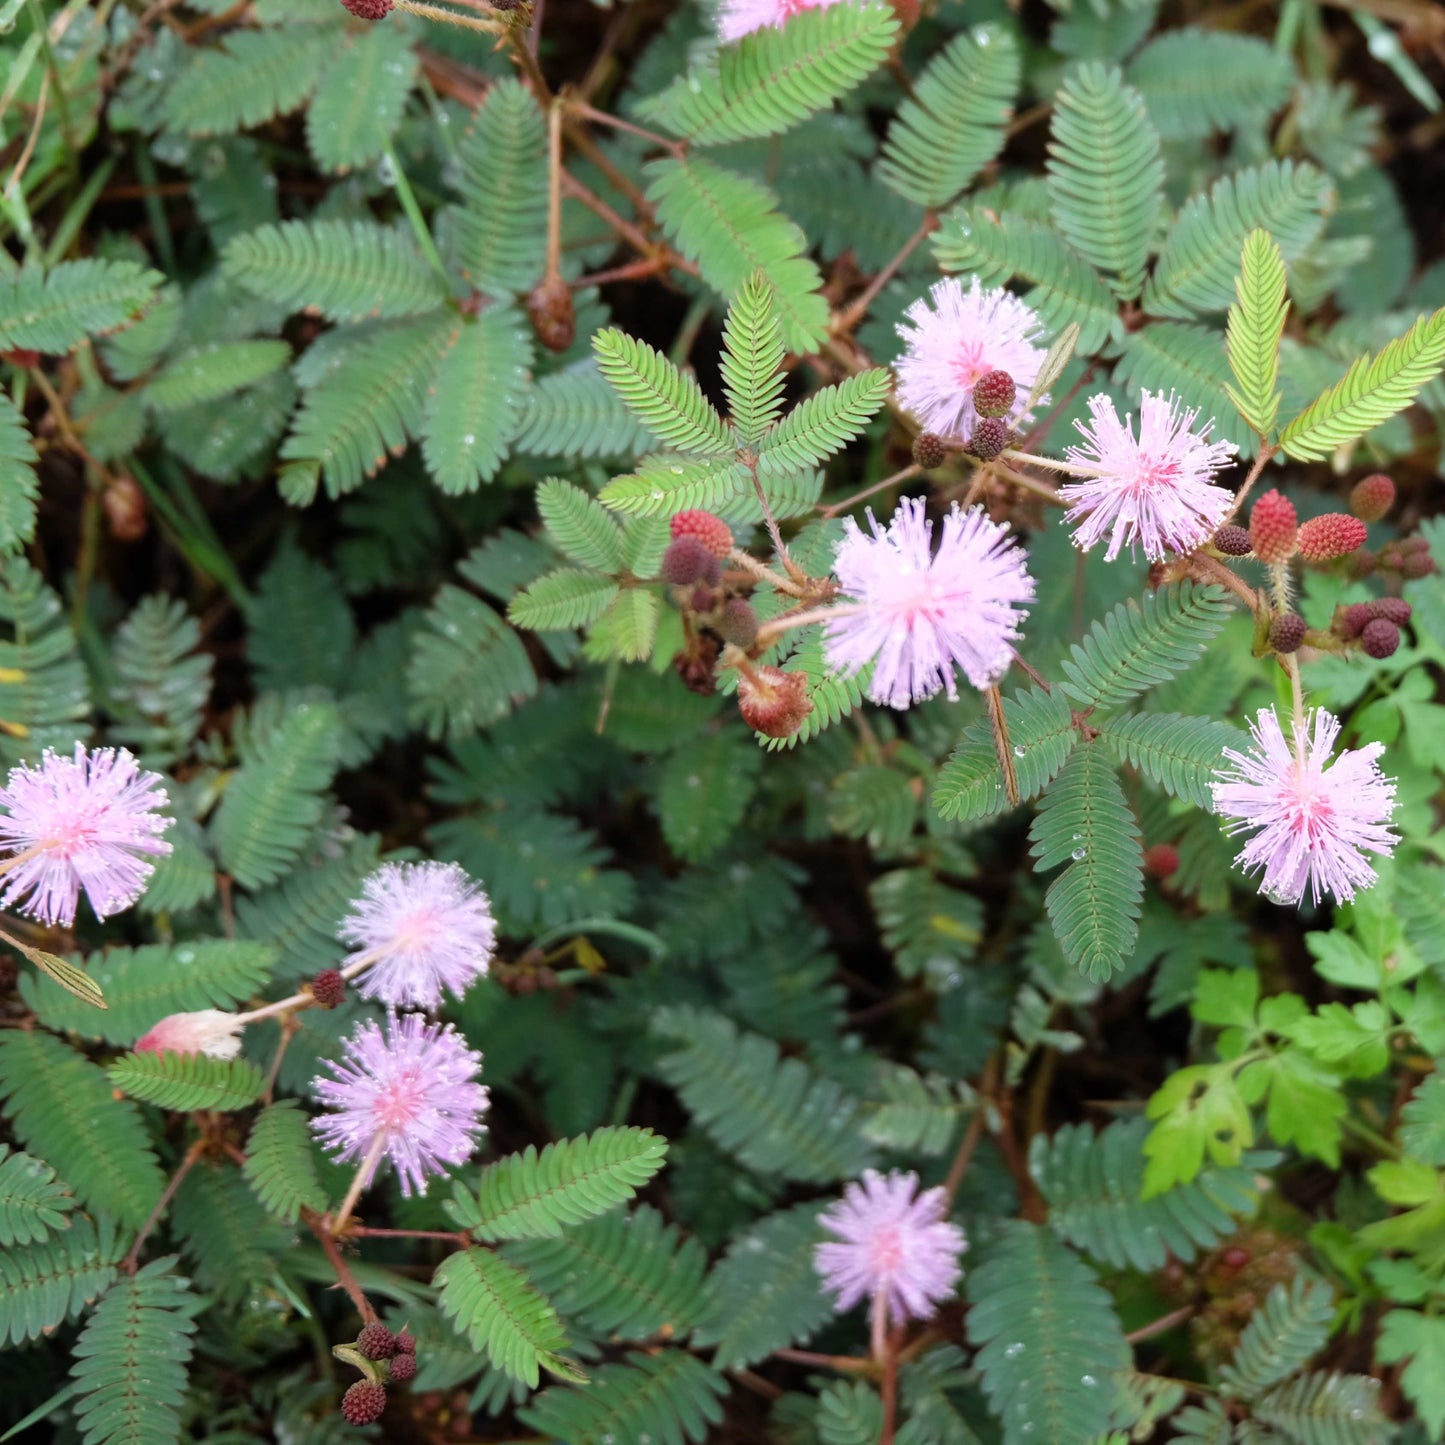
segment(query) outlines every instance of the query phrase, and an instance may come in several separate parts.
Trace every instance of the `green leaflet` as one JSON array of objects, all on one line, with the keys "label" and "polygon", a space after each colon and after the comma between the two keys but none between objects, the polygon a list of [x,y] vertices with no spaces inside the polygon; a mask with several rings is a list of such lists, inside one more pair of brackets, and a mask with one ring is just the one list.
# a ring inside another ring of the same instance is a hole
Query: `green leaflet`
[{"label": "green leaflet", "polygon": [[35,469],[36,453],[21,415],[7,396],[0,396],[0,552],[9,553],[29,542],[34,534],[36,501],[39,487]]},{"label": "green leaflet", "polygon": [[107,1071],[112,1083],[128,1096],[164,1109],[188,1111],[201,1110],[235,1111],[252,1104],[264,1089],[264,1079],[258,1066],[245,1059],[213,1059],[203,1054],[145,1053],[131,1053],[113,1062]]},{"label": "green leaflet", "polygon": [[50,1234],[71,1228],[70,1212],[77,1205],[74,1197],[48,1164],[33,1156],[0,1144],[0,1244],[7,1248],[41,1242]]},{"label": "green leaflet", "polygon": [[158,273],[131,261],[83,260],[63,263],[47,270],[31,264],[0,275],[0,349],[29,349],[52,355],[67,353],[85,337],[114,330],[137,318],[164,280]]},{"label": "green leaflet", "polygon": [[371,26],[357,35],[327,69],[306,113],[307,145],[322,171],[345,171],[374,162],[381,157],[397,129],[418,68],[417,58],[408,38],[393,27]]},{"label": "green leaflet", "polygon": [[684,375],[659,352],[613,328],[599,332],[592,342],[600,370],[638,420],[664,444],[682,452],[706,457],[728,455],[735,449],[725,423],[707,401],[694,377]]},{"label": "green leaflet", "polygon": [[1266,232],[1254,230],[1244,239],[1239,276],[1235,284],[1236,302],[1228,309],[1227,354],[1236,386],[1227,392],[1246,422],[1264,438],[1272,432],[1279,409],[1279,349],[1288,309],[1284,260],[1278,246]]},{"label": "green leaflet", "polygon": [[785,379],[782,370],[784,350],[780,325],[773,306],[772,289],[761,274],[751,277],[729,307],[725,323],[722,374],[732,420],[739,440],[748,446],[760,443],[781,412]]}]

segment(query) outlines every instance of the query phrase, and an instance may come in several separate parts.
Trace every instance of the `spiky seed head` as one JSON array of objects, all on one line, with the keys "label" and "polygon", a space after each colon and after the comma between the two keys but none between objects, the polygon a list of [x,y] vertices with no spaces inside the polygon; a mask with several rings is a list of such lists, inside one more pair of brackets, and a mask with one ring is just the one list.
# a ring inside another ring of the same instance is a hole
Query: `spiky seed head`
[{"label": "spiky seed head", "polygon": [[1354,516],[1367,523],[1380,520],[1389,512],[1396,499],[1396,485],[1387,474],[1377,473],[1366,477],[1355,484],[1350,493],[1349,507]]},{"label": "spiky seed head", "polygon": [[1015,380],[1007,371],[995,370],[987,373],[975,385],[973,395],[974,408],[980,417],[991,418],[1005,418],[1013,408],[1017,394]]},{"label": "spiky seed head", "polygon": [[528,314],[538,338],[546,348],[554,352],[565,352],[574,342],[576,334],[576,312],[572,292],[563,278],[555,276],[543,280],[529,295],[527,304]]},{"label": "spiky seed head", "polygon": [[926,431],[920,433],[914,440],[912,454],[914,463],[925,471],[933,470],[943,465],[947,458],[948,449],[944,439],[935,433]]},{"label": "spiky seed head", "polygon": [[360,19],[374,21],[384,18],[393,8],[393,0],[341,0],[341,2],[350,13]]},{"label": "spiky seed head", "polygon": [[364,1425],[376,1422],[385,1411],[387,1397],[384,1386],[362,1379],[352,1384],[344,1394],[341,1405],[341,1411],[346,1420],[353,1425]]},{"label": "spiky seed head", "polygon": [[1360,640],[1366,655],[1376,659],[1389,658],[1398,648],[1402,636],[1397,625],[1383,618],[1376,618],[1367,623],[1361,633]]},{"label": "spiky seed head", "polygon": [[981,417],[974,428],[968,449],[983,461],[991,460],[1001,454],[1009,443],[1010,431],[1007,421],[1000,417]]},{"label": "spiky seed head", "polygon": [[414,1379],[417,1373],[417,1362],[414,1354],[398,1354],[391,1359],[389,1366],[389,1377],[392,1381],[404,1383]]},{"label": "spiky seed head", "polygon": [[1286,561],[1294,554],[1299,530],[1296,510],[1291,502],[1275,489],[1258,498],[1251,510],[1249,527],[1252,549],[1260,561],[1273,565]]},{"label": "spiky seed head", "polygon": [[1399,570],[1404,578],[1413,580],[1429,576],[1438,570],[1436,562],[1428,551],[1412,551],[1403,556]]},{"label": "spiky seed head", "polygon": [[328,1009],[334,1009],[344,1002],[346,991],[345,981],[340,971],[336,969],[326,969],[318,973],[311,982],[312,995],[318,1006]]},{"label": "spiky seed head", "polygon": [[716,556],[698,537],[684,534],[670,543],[664,554],[661,565],[661,576],[673,586],[691,586],[696,583],[715,584],[719,580],[720,570]]},{"label": "spiky seed head", "polygon": [[396,1351],[398,1355],[416,1355],[416,1340],[408,1331],[402,1330],[396,1334],[395,1339]]},{"label": "spiky seed head", "polygon": [[1277,616],[1272,620],[1269,631],[1269,644],[1278,654],[1290,654],[1298,651],[1304,640],[1307,625],[1303,617],[1296,613],[1288,612]]},{"label": "spiky seed head", "polygon": [[1249,532],[1245,527],[1234,524],[1228,524],[1219,528],[1212,539],[1215,549],[1227,556],[1246,556],[1253,550]]},{"label": "spiky seed head", "polygon": [[694,537],[705,545],[715,558],[722,562],[728,557],[733,545],[732,531],[723,520],[710,512],[699,509],[692,509],[675,514],[670,521],[670,533],[674,540],[687,536]]},{"label": "spiky seed head", "polygon": [[1306,521],[1298,530],[1297,547],[1302,559],[1312,563],[1325,562],[1349,555],[1364,544],[1367,533],[1365,523],[1357,518],[1341,513],[1329,513]]},{"label": "spiky seed head", "polygon": [[745,650],[751,647],[756,639],[759,629],[759,622],[755,611],[749,602],[741,598],[731,598],[725,604],[716,625],[716,631],[725,641]]},{"label": "spiky seed head", "polygon": [[386,1325],[378,1321],[373,1321],[362,1329],[357,1339],[356,1346],[362,1355],[371,1360],[377,1361],[391,1358],[396,1350],[396,1337]]},{"label": "spiky seed head", "polygon": [[769,737],[783,739],[793,736],[814,708],[806,695],[806,675],[800,672],[789,673],[771,665],[754,669],[740,678],[738,690],[739,709],[743,720],[757,731]]},{"label": "spiky seed head", "polygon": [[1178,851],[1172,844],[1155,844],[1144,852],[1144,866],[1147,873],[1158,879],[1168,878],[1177,871],[1180,861]]}]

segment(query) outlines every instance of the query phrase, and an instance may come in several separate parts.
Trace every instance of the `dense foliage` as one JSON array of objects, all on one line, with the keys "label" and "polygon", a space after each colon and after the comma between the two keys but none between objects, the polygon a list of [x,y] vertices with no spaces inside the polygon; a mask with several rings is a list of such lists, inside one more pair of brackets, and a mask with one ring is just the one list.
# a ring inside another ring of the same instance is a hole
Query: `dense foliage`
[{"label": "dense foliage", "polygon": [[[1445,306],[1434,154],[1441,27],[1430,7],[1161,7],[1158,0],[632,3],[377,0],[1,0],[0,766],[13,772],[0,801],[0,1438],[92,1444],[373,1439],[821,1445],[1422,1445],[1445,1436],[1445,860],[1438,823],[1445,758],[1445,529],[1439,511]],[[43,789],[99,787],[119,748],[157,779],[109,902],[44,892],[70,864]],[[369,930],[392,894],[427,880],[471,940],[402,964]],[[921,1297],[838,1310],[837,1239],[854,1219],[886,1275],[909,1228]],[[346,1132],[371,1087],[420,1091],[427,1128]],[[891,1224],[857,1190],[876,1169],[934,1188]],[[1318,810],[1255,802],[1288,774]],[[972,347],[969,375],[926,349],[939,334]]]}]

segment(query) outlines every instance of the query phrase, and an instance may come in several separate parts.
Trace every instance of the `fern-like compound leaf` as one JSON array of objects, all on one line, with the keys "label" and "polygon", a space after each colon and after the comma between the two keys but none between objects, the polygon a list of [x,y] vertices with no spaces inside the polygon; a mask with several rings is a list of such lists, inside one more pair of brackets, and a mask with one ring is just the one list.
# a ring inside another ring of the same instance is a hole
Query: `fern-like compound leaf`
[{"label": "fern-like compound leaf", "polygon": [[785,344],[793,350],[806,350],[820,343],[827,332],[828,306],[819,292],[823,278],[807,254],[808,244],[799,227],[777,210],[775,196],[761,184],[695,155],[684,159],[666,158],[647,165],[647,194],[666,233],[684,256],[696,263],[704,281],[722,296],[732,296],[760,269],[772,286]]},{"label": "fern-like compound leaf", "polygon": [[489,1249],[469,1248],[450,1254],[437,1269],[433,1281],[440,1288],[439,1304],[442,1311],[495,1368],[535,1389],[542,1369],[571,1381],[581,1378],[576,1366],[559,1354],[569,1342],[553,1307],[533,1287],[522,1270]]},{"label": "fern-like compound leaf", "polygon": [[180,1438],[187,1380],[186,1367],[192,1354],[195,1317],[205,1306],[205,1301],[189,1293],[189,1281],[172,1273],[176,1260],[174,1256],[152,1262],[111,1286],[96,1308],[75,1345],[71,1374],[78,1387],[75,1408],[84,1445],[169,1445]]},{"label": "fern-like compound leaf", "polygon": [[1066,861],[1069,865],[1051,884],[1045,896],[1045,908],[1066,960],[1090,979],[1105,980],[1130,958],[1137,936],[1143,888],[1143,855],[1137,823],[1105,751],[1095,743],[1077,748],[1043,798],[1030,832],[1035,869],[1041,873]]},{"label": "fern-like compound leaf", "polygon": [[1163,202],[1164,169],[1156,133],[1137,91],[1125,85],[1117,70],[1087,62],[1065,81],[1058,92],[1049,148],[1047,184],[1053,220],[1072,245],[1091,263],[1112,275],[1119,296],[1126,301],[1139,296],[1153,233]]},{"label": "fern-like compound leaf", "polygon": [[95,1221],[77,1214],[72,1227],[43,1241],[7,1249],[0,1257],[0,1345],[19,1344],[39,1338],[82,1310],[114,1280],[127,1244],[110,1216],[99,1214]]},{"label": "fern-like compound leaf", "polygon": [[1141,1147],[1149,1126],[1143,1118],[1114,1122],[1097,1134],[1086,1125],[1064,1125],[1052,1136],[1036,1135],[1030,1146],[1029,1171],[1049,1205],[1048,1225],[1063,1240],[1111,1267],[1152,1271],[1162,1268],[1171,1255],[1186,1263],[1236,1230],[1238,1218],[1252,1216],[1258,1204],[1258,1191],[1250,1169],[1207,1166],[1193,1181],[1145,1201],[1141,1199],[1145,1162]]},{"label": "fern-like compound leaf", "polygon": [[[1080,737],[1069,702],[1061,693],[1032,688],[1018,691],[1004,702],[1004,713],[1013,749],[1020,799],[1034,798],[1059,773]],[[986,720],[967,727],[953,753],[938,774],[932,796],[933,806],[944,819],[963,821],[983,819],[1005,811],[1009,805],[992,729]]]},{"label": "fern-like compound leaf", "polygon": [[169,129],[189,135],[224,135],[261,124],[298,107],[314,90],[326,65],[336,52],[338,33],[329,27],[291,27],[269,30],[243,29],[232,31],[219,48],[195,50],[188,64],[165,91],[163,111]]},{"label": "fern-like compound leaf", "polygon": [[22,1151],[14,1151],[0,1144],[0,1244],[7,1248],[41,1242],[50,1234],[71,1227],[69,1212],[76,1207],[76,1201],[65,1184],[58,1179],[53,1168],[43,1160]]},{"label": "fern-like compound leaf", "polygon": [[1124,601],[1093,625],[1081,643],[1074,644],[1062,667],[1066,678],[1060,689],[1079,706],[1108,709],[1150,690],[1194,664],[1223,625],[1233,605],[1228,595],[1218,586],[1185,583],[1146,593],[1140,601]]},{"label": "fern-like compound leaf", "polygon": [[1140,92],[1159,135],[1167,140],[1202,140],[1219,131],[1245,130],[1262,125],[1287,102],[1298,78],[1287,54],[1259,37],[1217,29],[1181,26],[1156,37],[1129,63],[1127,80]]},{"label": "fern-like compound leaf", "polygon": [[528,456],[592,458],[617,457],[629,460],[656,446],[656,439],[630,412],[590,359],[538,380],[526,393],[513,450]]},{"label": "fern-like compound leaf", "polygon": [[23,417],[8,396],[0,395],[0,553],[9,553],[25,545],[33,538],[39,485],[35,467],[37,456]]},{"label": "fern-like compound leaf", "polygon": [[1107,1427],[1114,1402],[1109,1378],[1130,1361],[1130,1351],[1111,1300],[1088,1267],[1043,1227],[1017,1220],[1008,1224],[967,1279],[969,1338],[979,1349],[974,1363],[995,1416],[1002,1422],[1004,1445],[1032,1445],[1033,1440],[1087,1441]]},{"label": "fern-like compound leaf", "polygon": [[1213,776],[1223,763],[1223,749],[1240,744],[1240,730],[1212,719],[1168,714],[1140,714],[1117,718],[1106,718],[1099,723],[1098,734],[1119,757],[1170,794],[1204,808],[1211,806]]},{"label": "fern-like compound leaf", "polygon": [[448,298],[442,282],[409,239],[399,231],[370,221],[324,220],[295,220],[254,228],[232,239],[222,253],[222,274],[252,294],[290,310],[313,309],[327,319],[342,322],[415,316],[434,310]]},{"label": "fern-like compound leaf", "polygon": [[110,1064],[107,1074],[115,1087],[132,1098],[169,1110],[184,1111],[205,1110],[233,1111],[247,1107],[257,1099],[265,1086],[260,1069],[248,1060],[211,1058],[203,1054],[147,1053],[127,1053]]},{"label": "fern-like compound leaf", "polygon": [[473,1192],[457,1182],[448,1211],[458,1224],[485,1241],[558,1236],[567,1227],[606,1213],[630,1199],[662,1166],[667,1142],[650,1130],[635,1128],[600,1128],[588,1136],[551,1143],[538,1152],[534,1145],[484,1168]]},{"label": "fern-like compound leaf", "polygon": [[1262,437],[1267,438],[1275,426],[1281,399],[1278,387],[1280,343],[1288,310],[1284,257],[1275,241],[1265,231],[1253,230],[1243,241],[1239,276],[1235,283],[1235,303],[1229,307],[1227,330],[1227,353],[1235,384],[1227,393],[1246,422]]},{"label": "fern-like compound leaf", "polygon": [[818,1075],[797,1058],[782,1059],[777,1044],[758,1035],[739,1032],[724,1016],[686,1007],[668,1007],[655,1012],[651,1028],[659,1037],[682,1046],[659,1061],[658,1069],[706,1133],[747,1166],[766,1176],[820,1182],[854,1177],[873,1160],[873,1151],[858,1133],[860,1104],[830,1079]]},{"label": "fern-like compound leaf", "polygon": [[36,569],[22,556],[7,557],[0,579],[0,714],[9,726],[0,735],[0,756],[13,763],[22,756],[32,760],[46,746],[69,751],[75,738],[86,729],[80,721],[92,715],[88,675],[61,602]]},{"label": "fern-like compound leaf", "polygon": [[565,1440],[571,1445],[610,1445],[614,1442],[650,1440],[673,1445],[703,1441],[723,1417],[722,1401],[730,1388],[724,1375],[683,1350],[666,1349],[653,1353],[630,1352],[625,1363],[604,1365],[585,1385],[574,1388],[553,1386],[518,1413],[525,1423],[548,1439]]},{"label": "fern-like compound leaf", "polygon": [[1270,1389],[1250,1404],[1252,1417],[1302,1445],[1375,1445],[1391,1437],[1391,1427],[1380,1403],[1381,1382],[1367,1375],[1311,1371]]},{"label": "fern-like compound leaf", "polygon": [[243,1174],[266,1211],[285,1222],[294,1223],[303,1207],[318,1211],[326,1208],[326,1196],[318,1177],[308,1121],[294,1100],[284,1100],[268,1107],[255,1121],[247,1141]]},{"label": "fern-like compound leaf", "polygon": [[261,339],[241,342],[207,344],[183,352],[158,373],[144,389],[146,403],[160,411],[168,413],[218,400],[254,385],[286,365],[291,359],[290,347],[283,340]]},{"label": "fern-like compound leaf", "polygon": [[766,1217],[739,1233],[707,1279],[705,1311],[692,1338],[695,1345],[713,1348],[715,1361],[723,1368],[742,1368],[766,1356],[776,1349],[806,1342],[834,1312],[813,1262],[814,1249],[825,1237],[818,1223],[818,1204],[801,1204]]},{"label": "fern-like compound leaf", "polygon": [[758,460],[760,469],[774,475],[787,474],[815,466],[857,436],[886,400],[891,382],[889,371],[875,367],[812,394],[779,422],[763,441]]},{"label": "fern-like compound leaf", "polygon": [[384,153],[398,127],[418,69],[418,60],[409,37],[394,27],[374,25],[356,34],[326,70],[306,113],[306,144],[321,170],[341,173],[377,161]]},{"label": "fern-like compound leaf", "polygon": [[39,1150],[91,1210],[103,1208],[122,1222],[140,1228],[159,1199],[165,1182],[137,1107],[129,1101],[116,1098],[103,1070],[55,1036],[39,1031],[10,1030],[0,1037],[0,1093],[17,1137],[29,1148]]},{"label": "fern-like compound leaf", "polygon": [[700,458],[670,453],[658,453],[643,459],[635,472],[614,477],[603,487],[599,498],[608,507],[623,514],[642,517],[670,516],[687,509],[702,508],[735,520],[739,506],[752,494],[748,469],[732,455]]},{"label": "fern-like compound leaf", "polygon": [[32,264],[0,273],[0,350],[29,349],[52,355],[64,355],[86,338],[113,331],[136,319],[155,295],[165,278],[136,262],[87,259],[62,263],[47,270]]},{"label": "fern-like compound leaf", "polygon": [[781,328],[773,308],[772,290],[762,274],[751,277],[729,306],[724,329],[724,351],[720,366],[733,424],[740,442],[756,447],[780,414],[785,383],[782,367],[784,352]]},{"label": "fern-like compound leaf", "polygon": [[1311,165],[1273,161],[1224,176],[1207,191],[1186,203],[1168,234],[1143,298],[1143,308],[1151,314],[1187,318],[1197,314],[1225,310],[1234,294],[1235,271],[1242,245],[1254,230],[1267,231],[1287,261],[1305,256],[1324,228],[1324,212],[1334,193],[1326,176]]},{"label": "fern-like compound leaf", "polygon": [[470,492],[497,474],[521,419],[521,402],[527,386],[531,349],[520,313],[510,305],[488,306],[478,317],[456,327],[452,339],[440,357],[428,391],[421,435],[424,458],[439,487],[450,496]]},{"label": "fern-like compound leaf", "polygon": [[899,29],[896,15],[888,5],[869,0],[865,3],[804,10],[788,26],[763,26],[722,49],[710,66],[682,77],[641,108],[642,115],[701,147],[779,134],[832,104],[859,84],[887,56]]},{"label": "fern-like compound leaf", "polygon": [[602,616],[619,596],[620,586],[610,577],[598,572],[560,567],[538,579],[514,598],[508,608],[508,618],[514,625],[536,631],[554,631],[588,626]]},{"label": "fern-like compound leaf", "polygon": [[1363,356],[1353,363],[1345,375],[1285,426],[1280,436],[1280,446],[1294,460],[1318,460],[1365,434],[1411,404],[1424,386],[1439,374],[1445,362],[1445,307],[1427,317],[1420,317],[1405,335],[1391,342],[1373,357]]},{"label": "fern-like compound leaf", "polygon": [[563,1319],[591,1335],[643,1340],[662,1333],[674,1338],[682,1337],[698,1322],[703,1310],[707,1253],[697,1238],[685,1237],[676,1225],[666,1224],[658,1211],[644,1204],[630,1213],[615,1211],[552,1237],[518,1241],[507,1246],[505,1255],[523,1267],[539,1290],[549,1298]]},{"label": "fern-like compound leaf", "polygon": [[685,453],[709,457],[730,454],[735,446],[725,423],[704,396],[698,383],[656,350],[614,328],[604,329],[593,338],[593,347],[600,371],[640,422],[668,446]]},{"label": "fern-like compound leaf", "polygon": [[1276,1284],[1258,1310],[1251,1316],[1232,1358],[1220,1370],[1221,1388],[1227,1393],[1250,1400],[1299,1370],[1327,1342],[1335,1312],[1335,1293],[1329,1285],[1318,1278],[1300,1274],[1288,1284]]},{"label": "fern-like compound leaf", "polygon": [[142,599],[115,633],[109,708],[116,720],[109,735],[135,752],[149,766],[168,766],[187,752],[202,724],[211,689],[213,658],[200,650],[200,626],[182,601],[156,594]]},{"label": "fern-like compound leaf", "polygon": [[1029,284],[1022,298],[1038,314],[1044,334],[1052,336],[1071,324],[1079,325],[1078,351],[1090,356],[1124,335],[1115,296],[1093,267],[1046,223],[1009,210],[995,216],[982,207],[959,206],[950,213],[932,239],[934,253],[943,270],[978,277],[982,285],[1002,285],[1014,277]]},{"label": "fern-like compound leaf", "polygon": [[500,297],[527,290],[540,278],[544,264],[548,198],[547,193],[546,129],[541,112],[531,92],[516,79],[506,77],[490,85],[472,126],[459,147],[457,188],[464,202],[446,215],[455,222],[459,258],[466,278],[481,291]]},{"label": "fern-like compound leaf", "polygon": [[937,208],[956,198],[1002,147],[1021,75],[1021,56],[1012,31],[999,26],[981,26],[957,36],[931,60],[914,82],[912,94],[901,103],[888,132],[878,170],[879,177],[896,192],[923,206]]}]

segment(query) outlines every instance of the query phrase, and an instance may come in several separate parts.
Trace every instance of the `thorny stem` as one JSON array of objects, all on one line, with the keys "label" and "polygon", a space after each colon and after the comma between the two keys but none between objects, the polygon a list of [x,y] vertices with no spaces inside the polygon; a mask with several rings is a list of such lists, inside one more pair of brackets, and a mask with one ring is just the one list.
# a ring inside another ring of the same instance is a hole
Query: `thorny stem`
[{"label": "thorny stem", "polygon": [[750,457],[747,462],[750,477],[762,512],[764,523],[778,558],[788,575],[798,582],[805,580],[805,575],[792,560],[788,552],[759,476],[756,457]]},{"label": "thorny stem", "polygon": [[1175,1326],[1188,1320],[1196,1311],[1196,1305],[1184,1305],[1127,1334],[1125,1338],[1131,1344],[1144,1341],[1166,1332]]},{"label": "thorny stem", "polygon": [[1230,509],[1221,522],[1220,527],[1231,523],[1238,514],[1250,492],[1269,461],[1279,449],[1271,443],[1262,442],[1260,450]]},{"label": "thorny stem", "polygon": [[996,751],[1002,770],[1007,798],[1010,806],[1016,806],[1020,800],[1018,782],[1013,750],[1011,743],[1000,688],[996,685],[986,689],[985,695]]},{"label": "thorny stem", "polygon": [[879,1445],[893,1445],[896,1427],[898,1368],[898,1334],[887,1338],[883,1355],[883,1370],[881,1390],[883,1409],[883,1418],[880,1431]]},{"label": "thorny stem", "polygon": [[267,1105],[272,1104],[275,1086],[283,1059],[292,1039],[301,1027],[292,1015],[288,1014],[282,1018],[280,1025],[281,1035],[278,1046],[267,1075],[262,1101]]},{"label": "thorny stem", "polygon": [[362,1191],[370,1182],[386,1146],[388,1132],[384,1129],[378,1129],[357,1169],[346,1194],[335,1216],[331,1229],[334,1234],[341,1234]]},{"label": "thorny stem", "polygon": [[1040,689],[1046,693],[1052,691],[1049,683],[1015,648],[1013,660],[1020,668]]},{"label": "thorny stem", "polygon": [[743,568],[759,580],[765,581],[778,590],[792,596],[799,597],[803,595],[802,589],[791,580],[781,576],[743,550],[736,548],[731,548],[729,554],[728,560]]},{"label": "thorny stem", "polygon": [[500,22],[488,21],[416,0],[395,0],[395,9],[414,14],[421,18],[440,22],[488,34],[501,35],[508,33],[510,27]]},{"label": "thorny stem", "polygon": [[651,225],[653,216],[652,208],[645,195],[629,177],[617,167],[592,139],[583,128],[575,124],[568,124],[567,129],[573,144],[580,153],[600,170],[611,184],[628,199],[638,217],[644,224]]},{"label": "thorny stem", "polygon": [[161,1219],[182,1182],[199,1159],[206,1148],[205,1139],[198,1139],[190,1146],[140,1231],[121,1265],[126,1274],[133,1274],[137,1267],[141,1249],[145,1241]]},{"label": "thorny stem", "polygon": [[870,1350],[873,1360],[878,1363],[882,1362],[886,1351],[887,1335],[887,1311],[886,1298],[883,1290],[879,1289],[874,1294],[870,1311],[871,1331]]},{"label": "thorny stem", "polygon": [[[1038,496],[1052,505],[1062,506],[1066,504],[1055,488],[1046,482],[1001,464],[997,459],[992,465],[995,473],[1011,483]],[[979,467],[976,477],[982,477],[989,468]]]},{"label": "thorny stem", "polygon": [[830,331],[834,334],[850,332],[859,324],[878,295],[912,253],[939,225],[938,217],[928,210],[916,231],[904,244],[898,252],[877,274],[861,294],[843,311],[835,314],[830,323]]},{"label": "thorny stem", "polygon": [[862,610],[859,605],[845,603],[784,614],[768,621],[760,629],[754,646],[761,651],[779,636],[788,631],[833,617],[853,614]]},{"label": "thorny stem", "polygon": [[1285,654],[1281,660],[1290,679],[1293,703],[1294,746],[1298,754],[1304,746],[1305,718],[1305,707],[1299,661],[1297,654]]},{"label": "thorny stem", "polygon": [[923,469],[918,464],[913,464],[837,503],[818,508],[823,519],[830,519],[836,516],[879,492],[904,483],[921,474]]},{"label": "thorny stem", "polygon": [[450,1241],[464,1248],[472,1243],[470,1235],[464,1231],[441,1231],[376,1228],[360,1226],[355,1226],[348,1231],[349,1236],[355,1238],[399,1238],[432,1239]]},{"label": "thorny stem", "polygon": [[552,91],[542,72],[534,50],[528,43],[528,35],[517,26],[508,24],[503,26],[503,31],[512,43],[512,50],[539,102],[546,107],[552,102]]},{"label": "thorny stem", "polygon": [[1048,469],[1080,476],[1101,476],[1105,474],[1106,469],[1100,467],[1084,465],[1057,458],[1051,458],[1026,452],[1015,448],[1007,448],[1001,455],[1007,460],[1040,466]]},{"label": "thorny stem", "polygon": [[1231,570],[1216,559],[1202,552],[1196,552],[1191,559],[1195,567],[1203,571],[1213,580],[1230,589],[1253,611],[1258,609],[1260,600],[1259,595]]},{"label": "thorny stem", "polygon": [[663,259],[668,267],[696,276],[699,270],[693,263],[660,243],[654,243],[636,226],[622,217],[611,207],[569,172],[563,171],[562,184],[566,193],[590,209],[612,229],[642,255],[650,259]]}]

